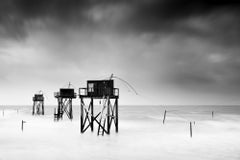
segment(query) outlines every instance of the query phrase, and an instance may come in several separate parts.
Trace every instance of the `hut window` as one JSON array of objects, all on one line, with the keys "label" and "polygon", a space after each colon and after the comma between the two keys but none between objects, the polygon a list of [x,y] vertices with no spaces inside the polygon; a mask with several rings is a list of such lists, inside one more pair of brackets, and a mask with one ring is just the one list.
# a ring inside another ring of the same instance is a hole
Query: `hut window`
[{"label": "hut window", "polygon": [[88,92],[94,92],[94,83],[89,83],[88,86]]}]

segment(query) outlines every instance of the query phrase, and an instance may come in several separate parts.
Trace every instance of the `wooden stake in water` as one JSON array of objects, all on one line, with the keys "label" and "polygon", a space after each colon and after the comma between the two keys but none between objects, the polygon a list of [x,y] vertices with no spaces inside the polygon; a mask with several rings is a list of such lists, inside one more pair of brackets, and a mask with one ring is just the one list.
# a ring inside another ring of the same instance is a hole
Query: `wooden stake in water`
[{"label": "wooden stake in water", "polygon": [[22,120],[21,130],[23,131],[24,127],[24,123],[25,123],[27,122]]},{"label": "wooden stake in water", "polygon": [[4,108],[2,114],[3,116],[4,118]]},{"label": "wooden stake in water", "polygon": [[166,109],[164,113],[163,124],[165,123],[166,115],[166,111],[167,113]]},{"label": "wooden stake in water", "polygon": [[192,139],[192,122],[190,122],[190,136]]},{"label": "wooden stake in water", "polygon": [[214,111],[212,111],[212,119],[214,116]]}]

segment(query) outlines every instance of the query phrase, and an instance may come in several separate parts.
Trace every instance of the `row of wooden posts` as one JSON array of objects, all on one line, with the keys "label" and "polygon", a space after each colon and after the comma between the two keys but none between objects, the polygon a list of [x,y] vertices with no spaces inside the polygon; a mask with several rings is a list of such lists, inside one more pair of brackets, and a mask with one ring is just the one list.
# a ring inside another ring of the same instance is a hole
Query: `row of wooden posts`
[{"label": "row of wooden posts", "polygon": [[[188,122],[190,123],[190,129],[189,127],[190,131],[190,135],[191,139],[193,136],[193,132],[192,127],[193,129],[192,124],[196,125],[195,124],[195,121],[191,122],[193,121]],[[166,109],[164,112],[163,120],[163,124],[165,124],[166,117],[167,111]],[[212,118],[214,118],[214,111],[211,112]]]},{"label": "row of wooden posts", "polygon": [[[193,135],[192,124],[196,125],[195,124],[195,121],[192,122],[191,120],[189,123],[190,125],[190,129],[189,127],[190,131],[190,136],[192,139]],[[165,109],[163,119],[163,124],[165,124],[166,117],[167,113],[167,109],[166,111]],[[21,123],[21,129],[23,132],[24,128],[24,123],[26,123],[26,121],[22,120]],[[214,111],[211,112],[212,118],[214,117]],[[2,111],[2,115],[4,116],[4,108]],[[18,114],[18,110],[17,108],[17,112]]]}]

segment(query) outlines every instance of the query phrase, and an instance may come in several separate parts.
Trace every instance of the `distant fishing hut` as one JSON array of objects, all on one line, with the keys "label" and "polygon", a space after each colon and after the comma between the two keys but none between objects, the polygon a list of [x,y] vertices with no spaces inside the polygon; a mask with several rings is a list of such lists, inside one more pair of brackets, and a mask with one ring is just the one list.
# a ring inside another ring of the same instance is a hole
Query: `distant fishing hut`
[{"label": "distant fishing hut", "polygon": [[33,98],[33,106],[32,115],[44,115],[44,97],[42,93],[38,93],[40,94],[35,94]]},{"label": "distant fishing hut", "polygon": [[64,112],[71,121],[73,119],[72,106],[72,99],[75,99],[76,97],[76,93],[75,93],[73,88],[60,88],[59,92],[55,92],[54,94],[55,98],[57,98],[58,103],[57,110],[54,111],[54,119],[57,120],[62,119],[63,117]]},{"label": "distant fishing hut", "polygon": [[[94,127],[94,123],[95,121],[98,126],[98,135],[102,135],[105,133],[110,135],[110,131],[112,123],[114,123],[116,133],[117,131],[118,133],[118,106],[119,90],[118,88],[114,88],[114,82],[115,81],[110,78],[109,80],[88,80],[87,83],[87,88],[79,88],[80,106],[81,104],[80,117],[80,127],[81,133],[84,133],[90,126],[90,128],[93,133]],[[101,111],[96,114],[94,114],[94,108],[96,107],[94,103],[95,98],[96,99],[102,101],[101,105],[102,107]],[[90,100],[89,104],[86,104],[86,99],[90,99]]]}]

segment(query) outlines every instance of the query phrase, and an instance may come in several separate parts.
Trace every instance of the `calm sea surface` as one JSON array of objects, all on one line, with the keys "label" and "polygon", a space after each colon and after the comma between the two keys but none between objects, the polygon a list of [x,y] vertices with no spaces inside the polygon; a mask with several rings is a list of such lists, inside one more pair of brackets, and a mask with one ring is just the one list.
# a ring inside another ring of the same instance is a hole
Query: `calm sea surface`
[{"label": "calm sea surface", "polygon": [[[143,106],[123,106],[119,105],[119,133],[115,133],[113,127],[110,135],[101,136],[97,136],[97,126],[95,126],[95,130],[92,134],[89,130],[85,134],[80,134],[79,129],[79,106],[73,106],[74,118],[72,122],[65,117],[62,121],[56,122],[53,121],[53,113],[55,106],[45,106],[45,116],[31,116],[32,106],[0,106],[0,160],[25,159],[91,159],[147,159],[145,160],[162,158],[173,160],[186,160],[190,159],[203,160],[223,160],[227,159],[240,160],[240,106]],[[193,137],[190,139],[190,121],[193,125]],[[21,120],[26,121],[23,133],[21,130]],[[163,125],[163,117],[165,109],[167,111],[165,123]],[[95,111],[101,110],[101,106],[96,106]]]}]

